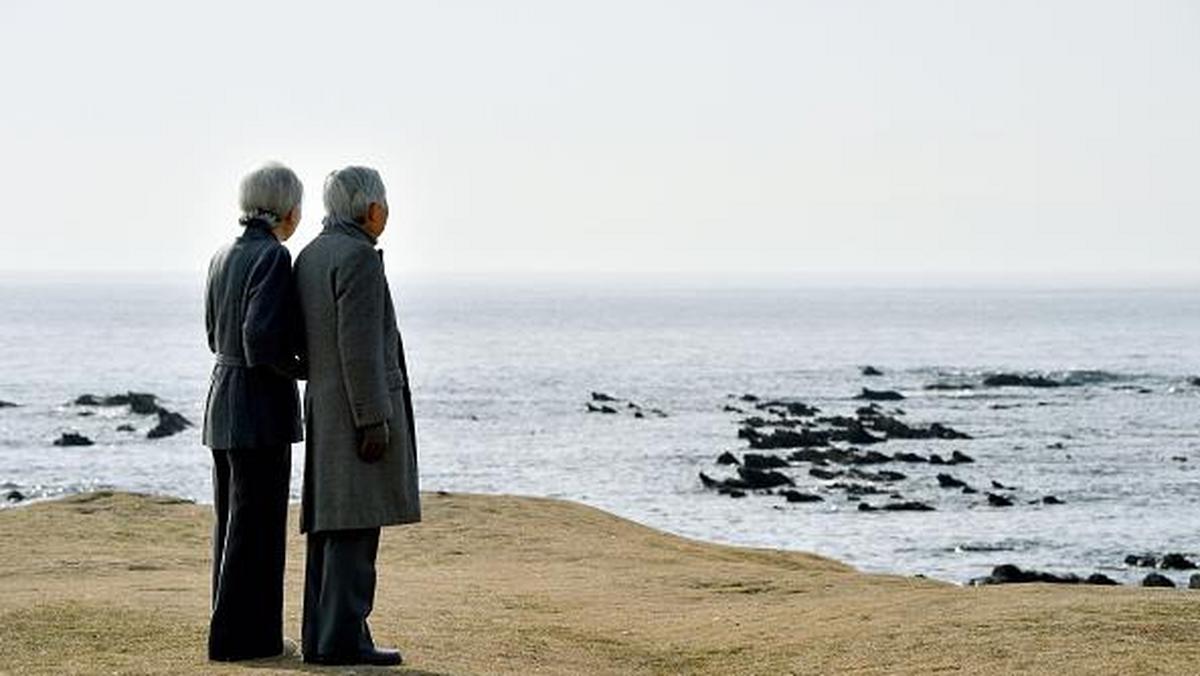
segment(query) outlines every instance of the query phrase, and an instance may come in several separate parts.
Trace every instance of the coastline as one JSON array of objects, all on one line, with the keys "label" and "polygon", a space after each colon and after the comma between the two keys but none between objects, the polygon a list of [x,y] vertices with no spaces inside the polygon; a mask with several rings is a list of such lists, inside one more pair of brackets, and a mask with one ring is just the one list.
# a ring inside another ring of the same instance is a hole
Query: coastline
[{"label": "coastline", "polygon": [[[861,573],[842,563],[810,554],[710,544],[669,535],[580,504],[543,498],[425,493],[426,520],[417,526],[386,529],[381,543],[377,605],[371,621],[378,641],[399,646],[408,656],[407,673],[926,673],[940,670],[979,673],[1104,672],[1109,673],[1186,672],[1200,657],[1193,595],[1177,590],[1040,585],[965,588],[924,579]],[[166,497],[100,492],[0,511],[7,552],[0,562],[0,673],[116,672],[203,673],[316,671],[292,657],[232,665],[209,664],[203,657],[208,613],[209,508]],[[304,551],[293,508],[290,524],[284,633],[297,635]]]}]

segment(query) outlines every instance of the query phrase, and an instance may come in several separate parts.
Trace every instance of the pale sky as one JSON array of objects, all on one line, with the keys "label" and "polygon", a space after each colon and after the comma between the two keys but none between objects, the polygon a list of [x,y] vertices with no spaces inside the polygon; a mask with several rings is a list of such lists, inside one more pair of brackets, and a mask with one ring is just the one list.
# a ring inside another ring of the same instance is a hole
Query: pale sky
[{"label": "pale sky", "polygon": [[1200,277],[1200,2],[1015,2],[733,2],[244,2],[67,2],[0,0],[0,271],[201,271],[215,247],[237,234],[236,186],[243,172],[270,158],[292,166],[307,186],[303,222],[289,246],[295,252],[319,230],[321,182],[329,170],[352,163],[376,166],[388,184],[393,220],[383,242],[391,275],[623,274],[901,276],[1095,277],[1133,280]]}]

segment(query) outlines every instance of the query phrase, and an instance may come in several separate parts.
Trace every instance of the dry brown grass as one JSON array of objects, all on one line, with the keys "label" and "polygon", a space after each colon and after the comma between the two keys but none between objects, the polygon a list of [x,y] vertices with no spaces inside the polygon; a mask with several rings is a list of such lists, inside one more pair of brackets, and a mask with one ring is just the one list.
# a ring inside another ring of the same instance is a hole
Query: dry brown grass
[{"label": "dry brown grass", "polygon": [[[962,588],[918,579],[862,574],[834,561],[806,554],[726,547],[674,537],[578,504],[542,499],[454,494],[425,496],[426,522],[417,526],[385,530],[380,557],[380,580],[373,627],[377,640],[403,648],[414,673],[559,673],[564,674],[717,673],[1196,673],[1200,664],[1200,594],[1173,590],[1025,585],[987,588]],[[210,513],[208,508],[145,496],[100,493],[0,512],[0,673],[203,673],[319,671],[291,657],[230,666],[205,661]],[[303,560],[301,539],[293,535],[288,558],[287,634],[297,636]]]}]

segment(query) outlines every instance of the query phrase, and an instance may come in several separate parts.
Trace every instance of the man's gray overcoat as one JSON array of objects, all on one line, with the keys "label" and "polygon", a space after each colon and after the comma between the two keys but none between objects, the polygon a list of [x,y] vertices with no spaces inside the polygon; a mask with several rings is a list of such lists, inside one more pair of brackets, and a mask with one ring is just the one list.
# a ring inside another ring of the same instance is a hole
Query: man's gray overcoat
[{"label": "man's gray overcoat", "polygon": [[[403,349],[380,252],[374,248],[375,239],[352,223],[328,223],[318,237],[301,251],[295,264],[295,280],[305,327],[308,379],[305,395],[306,455],[302,499],[301,532],[310,532],[377,527],[421,521],[415,436]],[[381,459],[373,463],[362,462],[357,453],[361,428],[384,421],[390,425],[390,445]]]}]

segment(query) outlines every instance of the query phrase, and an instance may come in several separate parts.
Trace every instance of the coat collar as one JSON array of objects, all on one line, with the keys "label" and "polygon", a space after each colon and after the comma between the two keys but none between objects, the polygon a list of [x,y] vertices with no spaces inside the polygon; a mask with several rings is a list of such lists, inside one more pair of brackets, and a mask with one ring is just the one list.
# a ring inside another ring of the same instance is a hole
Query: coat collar
[{"label": "coat collar", "polygon": [[244,226],[244,230],[238,239],[245,240],[253,240],[270,238],[274,239],[275,237],[271,230],[269,225],[264,221],[258,220],[252,220]]},{"label": "coat collar", "polygon": [[377,239],[362,229],[362,227],[355,223],[350,221],[338,221],[328,217],[323,221],[324,225],[323,232],[343,234],[355,238],[365,241],[374,246],[377,244]]}]

